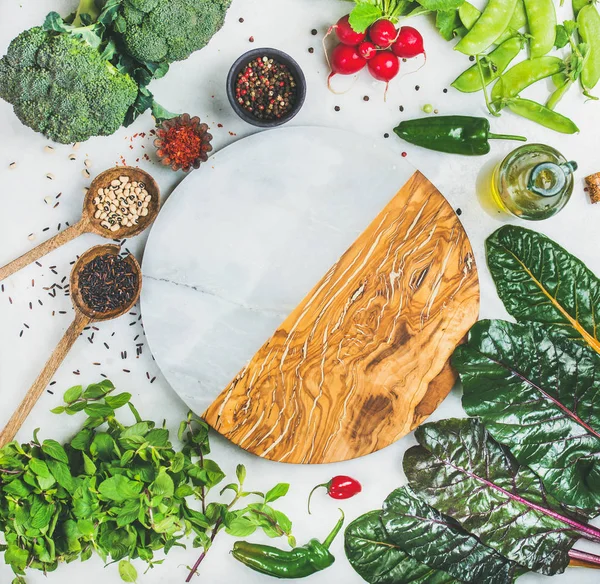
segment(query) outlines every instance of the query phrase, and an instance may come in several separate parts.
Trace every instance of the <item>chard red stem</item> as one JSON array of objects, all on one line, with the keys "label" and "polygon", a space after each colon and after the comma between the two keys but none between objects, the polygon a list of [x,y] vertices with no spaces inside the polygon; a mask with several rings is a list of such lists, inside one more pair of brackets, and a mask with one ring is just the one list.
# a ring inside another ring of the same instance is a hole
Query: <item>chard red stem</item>
[{"label": "chard red stem", "polygon": [[464,468],[457,466],[448,461],[445,461],[447,465],[486,485],[486,486],[503,494],[509,498],[518,502],[528,507],[551,517],[560,522],[564,523],[580,533],[584,538],[594,542],[600,543],[600,529],[594,527],[588,524],[584,524],[552,510],[532,502],[519,495],[515,494],[500,487],[494,483],[469,471]]},{"label": "chard red stem", "polygon": [[569,553],[569,557],[573,560],[577,560],[583,562],[593,565],[595,569],[596,568],[600,569],[600,556],[586,552],[575,549],[571,549]]}]

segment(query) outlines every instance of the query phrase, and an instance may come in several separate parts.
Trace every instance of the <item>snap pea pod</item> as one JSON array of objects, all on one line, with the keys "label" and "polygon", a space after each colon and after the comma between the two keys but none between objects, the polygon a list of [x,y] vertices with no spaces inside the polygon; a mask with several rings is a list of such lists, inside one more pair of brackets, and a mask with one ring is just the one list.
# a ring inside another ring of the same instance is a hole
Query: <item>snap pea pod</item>
[{"label": "snap pea pod", "polygon": [[475,23],[471,29],[461,40],[455,47],[455,49],[468,55],[477,55],[482,53],[492,45],[504,32],[508,26],[514,12],[517,0],[490,0],[480,17]]},{"label": "snap pea pod", "polygon": [[482,58],[482,63],[483,79],[479,71],[479,67],[475,64],[461,74],[451,85],[462,92],[469,93],[479,91],[499,77],[523,48],[524,41],[522,37],[512,37],[505,41],[490,53]]},{"label": "snap pea pod", "polygon": [[572,6],[575,17],[577,17],[581,9],[586,6],[592,4],[592,0],[572,0]]},{"label": "snap pea pod", "polygon": [[552,80],[556,88],[554,92],[550,96],[546,104],[549,109],[553,110],[565,94],[566,94],[573,84],[573,80],[563,72],[552,75]]},{"label": "snap pea pod", "polygon": [[530,41],[530,54],[531,58],[537,58],[545,55],[553,49],[556,37],[557,16],[553,0],[524,0],[524,4],[529,27]]},{"label": "snap pea pod", "polygon": [[570,119],[550,109],[543,105],[531,100],[520,98],[513,98],[506,101],[506,106],[514,113],[555,131],[566,134],[573,134],[579,132],[577,125]]},{"label": "snap pea pod", "polygon": [[498,80],[492,89],[491,98],[492,103],[497,110],[502,108],[502,100],[504,100],[518,96],[523,90],[532,84],[540,80],[554,75],[564,70],[565,64],[560,58],[547,56],[520,62],[504,73]]},{"label": "snap pea pod", "polygon": [[[495,42],[496,45],[499,45],[515,35],[527,24],[527,20],[523,0],[517,0],[514,11],[508,26],[502,34]],[[481,15],[481,12],[474,6],[470,2],[466,1],[459,7],[459,17],[465,29],[471,30]]]},{"label": "snap pea pod", "polygon": [[459,17],[464,27],[468,30],[472,29],[475,24],[481,15],[481,11],[469,2],[465,1],[459,8],[458,11]]},{"label": "snap pea pod", "polygon": [[580,78],[584,93],[588,97],[592,97],[589,92],[594,88],[600,79],[600,15],[595,7],[591,4],[581,8],[577,17],[577,22],[581,38],[588,46],[588,51],[585,57]]}]

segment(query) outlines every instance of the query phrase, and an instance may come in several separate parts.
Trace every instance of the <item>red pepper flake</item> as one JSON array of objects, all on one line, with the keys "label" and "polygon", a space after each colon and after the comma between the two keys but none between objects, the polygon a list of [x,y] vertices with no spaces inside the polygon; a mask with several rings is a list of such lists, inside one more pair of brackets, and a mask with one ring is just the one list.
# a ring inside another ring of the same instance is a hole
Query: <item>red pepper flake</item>
[{"label": "red pepper flake", "polygon": [[217,125],[218,128],[222,128],[223,126],[223,124],[219,123]]},{"label": "red pepper flake", "polygon": [[201,152],[202,141],[194,129],[188,126],[174,126],[167,131],[163,139],[163,149],[168,157],[175,163],[183,167],[189,167],[199,156]]}]

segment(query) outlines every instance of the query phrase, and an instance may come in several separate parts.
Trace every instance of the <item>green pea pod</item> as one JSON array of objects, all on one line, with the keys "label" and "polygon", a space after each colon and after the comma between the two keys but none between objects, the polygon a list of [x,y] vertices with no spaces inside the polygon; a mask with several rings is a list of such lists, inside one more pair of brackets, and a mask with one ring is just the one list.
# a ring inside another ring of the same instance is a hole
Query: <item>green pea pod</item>
[{"label": "green pea pod", "polygon": [[551,51],[554,46],[556,35],[557,17],[553,0],[524,0],[525,10],[526,11],[530,37],[530,55],[532,59],[544,56]]},{"label": "green pea pod", "polygon": [[473,65],[459,76],[451,85],[463,93],[479,92],[483,87],[488,85],[502,74],[515,57],[519,54],[523,47],[524,42],[522,37],[512,37],[505,41],[489,54],[485,56],[485,64],[482,63],[483,77],[484,84],[477,65]]},{"label": "green pea pod", "polygon": [[523,0],[517,0],[513,14],[507,28],[501,36],[496,40],[496,44],[501,44],[508,39],[514,36],[524,27],[527,25],[527,19]]},{"label": "green pea pod", "polygon": [[583,42],[587,43],[588,47],[588,52],[585,58],[580,78],[584,93],[587,97],[592,97],[589,93],[596,85],[600,79],[600,15],[594,5],[590,4],[580,9],[577,19],[577,23],[579,28],[579,33]]},{"label": "green pea pod", "polygon": [[547,102],[546,105],[549,109],[554,110],[556,106],[560,101],[565,94],[566,94],[573,84],[572,80],[565,76],[565,78],[562,84],[557,86],[556,90],[552,93]]},{"label": "green pea pod", "polygon": [[539,80],[552,76],[563,71],[565,66],[563,61],[559,58],[546,56],[520,62],[507,71],[502,75],[494,86],[491,93],[491,100],[494,108],[498,110],[502,108],[504,100],[518,96],[523,90]]},{"label": "green pea pod", "polygon": [[581,9],[586,6],[592,4],[592,0],[572,0],[572,6],[575,17],[577,17]]},{"label": "green pea pod", "polygon": [[514,12],[517,0],[490,0],[480,17],[475,23],[471,29],[459,43],[455,47],[456,50],[468,55],[477,55],[482,53],[492,45],[504,32],[507,28]]},{"label": "green pea pod", "polygon": [[531,100],[520,98],[507,99],[506,105],[512,112],[523,117],[555,131],[566,134],[573,134],[579,132],[577,125],[570,119],[550,109],[543,105]]},{"label": "green pea pod", "polygon": [[[496,39],[495,44],[499,45],[515,35],[527,24],[527,20],[523,0],[517,0],[513,14],[507,28],[504,31],[501,36]],[[458,8],[459,17],[464,27],[468,30],[472,29],[475,24],[482,14],[478,9],[469,2],[465,2]]]},{"label": "green pea pod", "polygon": [[472,28],[480,17],[482,12],[469,2],[465,1],[459,8],[458,11],[459,17],[464,27],[468,30],[472,29]]}]

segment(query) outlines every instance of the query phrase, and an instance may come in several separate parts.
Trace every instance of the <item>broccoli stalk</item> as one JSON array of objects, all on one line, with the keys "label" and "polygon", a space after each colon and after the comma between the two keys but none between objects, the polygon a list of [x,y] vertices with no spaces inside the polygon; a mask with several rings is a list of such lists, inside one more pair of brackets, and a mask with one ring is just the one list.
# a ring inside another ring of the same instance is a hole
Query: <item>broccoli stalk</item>
[{"label": "broccoli stalk", "polygon": [[[84,22],[82,20],[82,15],[86,15],[88,16],[90,22],[96,22],[100,14],[100,11],[96,5],[95,0],[80,0],[80,3],[76,12],[75,17],[72,23],[73,27],[79,27],[84,26]],[[87,20],[85,16],[83,20]]]}]

